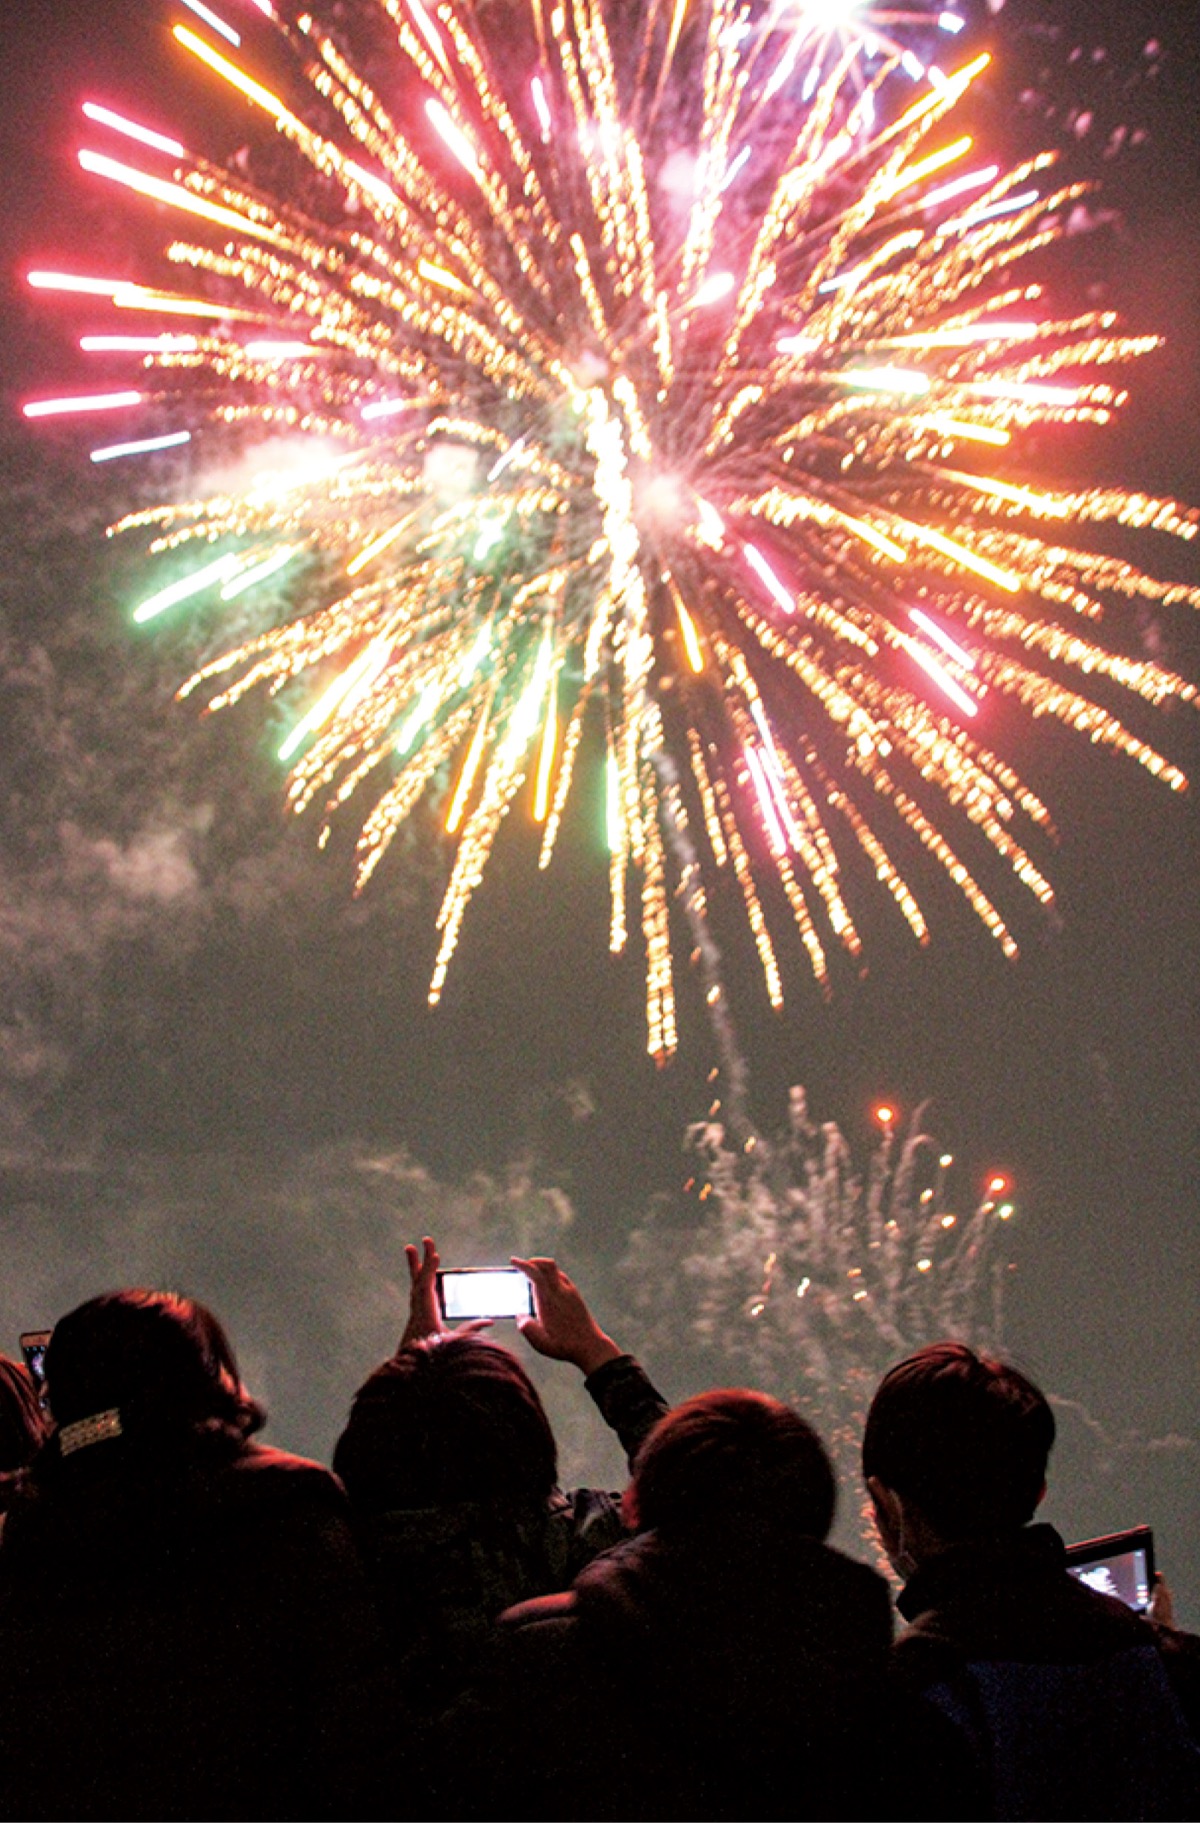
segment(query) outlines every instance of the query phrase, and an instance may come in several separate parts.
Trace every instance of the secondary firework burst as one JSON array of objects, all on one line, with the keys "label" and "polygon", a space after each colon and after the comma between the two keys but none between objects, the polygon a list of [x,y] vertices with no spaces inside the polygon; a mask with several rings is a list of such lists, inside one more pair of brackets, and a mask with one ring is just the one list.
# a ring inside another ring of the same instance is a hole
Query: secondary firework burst
[{"label": "secondary firework burst", "polygon": [[[185,216],[194,236],[168,248],[180,283],[37,272],[35,286],[86,293],[148,333],[85,336],[88,352],[142,363],[138,384],[25,408],[133,413],[152,403],[202,448],[288,436],[308,453],[284,467],[268,452],[251,483],[132,515],[161,564],[135,620],[295,581],[295,615],[236,645],[183,686],[219,708],[259,688],[299,705],[283,748],[291,808],[357,817],[360,891],[417,803],[441,793],[453,848],[429,998],[436,1002],[505,817],[518,804],[541,825],[544,869],[581,781],[605,772],[614,952],[638,921],[646,957],[648,1049],[661,1060],[677,1046],[670,899],[678,891],[695,930],[721,880],[744,905],[773,1005],[782,1004],[786,930],[824,988],[837,945],[859,956],[852,876],[877,879],[918,941],[929,935],[908,869],[940,866],[1008,955],[1017,944],[969,852],[990,850],[1043,905],[1053,891],[1030,847],[1052,833],[1048,809],[992,745],[989,711],[1001,697],[1127,755],[1176,789],[1184,777],[1109,706],[1122,691],[1146,704],[1195,700],[1192,684],[1104,635],[1113,604],[1200,602],[1200,594],[1072,541],[1072,525],[1139,527],[1193,539],[1195,512],[1110,486],[1050,491],[1019,479],[1019,445],[1033,427],[1105,422],[1122,402],[1119,367],[1154,346],[1101,312],[1048,313],[1029,261],[1061,232],[1078,187],[1054,185],[1050,153],[1001,171],[954,118],[987,56],[945,74],[893,41],[905,15],[841,7],[703,0],[534,0],[509,6],[366,0],[337,29],[261,5],[290,60],[271,86],[210,8],[173,33],[193,74],[239,92],[293,175],[262,187],[103,105],[85,109],[98,132],[134,141],[134,153],[82,150],[83,169]],[[126,436],[93,452],[99,460],[150,451],[158,438]],[[367,25],[370,82],[340,35]],[[913,8],[928,36],[939,15]]]},{"label": "secondary firework burst", "polygon": [[660,1211],[634,1230],[624,1265],[627,1294],[645,1356],[683,1357],[696,1384],[753,1383],[806,1409],[834,1451],[843,1486],[859,1479],[862,1424],[874,1388],[889,1366],[921,1345],[951,1336],[989,1350],[999,1346],[1011,1260],[1007,1257],[1017,1213],[1006,1174],[989,1171],[965,1205],[963,1172],[923,1126],[923,1107],[905,1121],[890,1107],[876,1109],[877,1141],[861,1166],[838,1124],[813,1120],[803,1088],[791,1089],[786,1122],[766,1133],[750,1120],[740,1095],[726,1091],[685,1134],[687,1220],[663,1219]]}]

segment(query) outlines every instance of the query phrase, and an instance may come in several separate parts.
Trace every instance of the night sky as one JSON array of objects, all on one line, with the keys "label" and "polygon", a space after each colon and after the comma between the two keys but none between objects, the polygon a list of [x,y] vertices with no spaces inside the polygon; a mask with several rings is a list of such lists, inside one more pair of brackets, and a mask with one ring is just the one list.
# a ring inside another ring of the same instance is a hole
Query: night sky
[{"label": "night sky", "polygon": [[[679,1188],[683,1127],[706,1112],[714,1053],[698,991],[684,984],[682,1056],[661,1073],[644,1057],[641,956],[607,956],[606,853],[583,818],[545,876],[515,816],[470,914],[441,1009],[424,1005],[447,855],[433,809],[400,838],[363,901],[351,901],[345,849],[316,854],[312,830],[283,816],[273,714],[256,699],[208,722],[171,699],[180,680],[227,640],[215,625],[181,620],[149,638],[127,619],[142,560],[135,541],[106,542],[103,528],[132,505],[172,493],[184,469],[92,468],[87,430],[25,426],[18,402],[85,379],[73,338],[93,325],[75,301],[34,297],[20,280],[31,265],[149,271],[167,231],[150,208],[87,180],[74,164],[83,98],[156,119],[217,157],[236,153],[247,117],[177,65],[167,34],[180,9],[133,0],[26,0],[6,23],[0,397],[0,704],[0,1171],[5,1241],[0,1346],[118,1282],[166,1282],[205,1298],[227,1321],[278,1444],[326,1456],[357,1380],[393,1343],[402,1318],[402,1243],[434,1225],[479,1252],[481,1214],[543,1241],[571,1208],[559,1245],[620,1337],[624,1238],[656,1194]],[[879,907],[865,918],[870,974],[842,970],[830,1005],[794,970],[785,1014],[772,1015],[735,922],[719,932],[757,1119],[771,1127],[793,1082],[864,1148],[874,1100],[933,1101],[928,1119],[959,1162],[964,1196],[998,1165],[1017,1186],[1006,1344],[1049,1390],[1088,1409],[1066,1432],[1047,1514],[1075,1537],[1148,1520],[1188,1619],[1200,1622],[1200,1299],[1196,902],[1200,881],[1196,795],[1175,796],[1127,761],[1009,716],[996,742],[1056,811],[1058,920],[1017,917],[1022,957],[1009,965],[948,886],[919,876],[935,940],[921,952]],[[979,127],[1009,156],[1045,143],[1064,146],[1069,168],[1100,180],[1089,230],[1066,242],[1064,279],[1168,341],[1132,372],[1130,409],[1109,431],[1057,433],[1030,450],[1032,473],[1118,481],[1200,502],[1200,222],[1194,76],[1185,10],[1147,4],[994,4],[965,9],[999,62]],[[1200,627],[1179,607],[1129,622],[1143,650],[1200,679]],[[1137,719],[1136,726],[1200,779],[1200,716]],[[561,1404],[572,1473],[601,1477],[617,1471],[573,1406]],[[1149,568],[1198,581],[1200,562],[1165,545],[1140,550]],[[672,1396],[691,1391],[672,1361],[652,1362]]]}]

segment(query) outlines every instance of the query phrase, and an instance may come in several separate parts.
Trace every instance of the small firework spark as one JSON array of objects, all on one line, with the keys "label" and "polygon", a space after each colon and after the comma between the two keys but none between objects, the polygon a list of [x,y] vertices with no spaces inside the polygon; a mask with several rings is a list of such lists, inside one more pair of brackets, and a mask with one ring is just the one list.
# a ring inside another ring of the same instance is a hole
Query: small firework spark
[{"label": "small firework spark", "polygon": [[[121,152],[81,150],[84,170],[187,217],[196,235],[168,247],[179,285],[57,272],[30,273],[33,286],[86,295],[128,332],[85,336],[87,352],[141,363],[138,385],[29,403],[29,416],[100,412],[123,427],[91,453],[100,462],[192,439],[197,460],[234,442],[258,467],[249,483],[129,516],[162,561],[133,618],[245,596],[268,581],[295,589],[296,612],[209,663],[183,687],[218,709],[259,688],[299,706],[282,747],[292,810],[323,809],[322,844],[342,808],[360,804],[356,888],[363,889],[417,803],[442,793],[453,850],[429,995],[436,1002],[505,817],[519,800],[542,830],[540,867],[548,867],[578,778],[602,769],[611,860],[610,949],[620,952],[636,919],[646,954],[648,1050],[661,1061],[677,1048],[671,898],[678,889],[693,930],[719,889],[743,903],[773,1006],[783,1004],[782,930],[826,990],[835,947],[861,955],[850,874],[874,876],[918,941],[929,938],[908,867],[940,866],[1008,956],[1017,942],[969,858],[972,842],[1045,906],[1053,889],[1027,844],[1052,835],[1049,810],[993,746],[993,706],[1002,699],[1127,755],[1176,790],[1185,778],[1108,705],[1122,692],[1146,705],[1195,701],[1194,685],[1103,635],[1104,613],[1137,602],[1200,604],[1200,593],[1072,540],[1072,526],[1146,528],[1192,540],[1195,511],[1111,486],[1046,489],[1021,480],[1019,446],[1032,428],[1105,423],[1125,399],[1117,372],[1157,340],[1122,333],[1110,312],[1048,313],[1029,261],[1061,233],[1081,187],[1054,185],[1050,152],[1002,171],[953,119],[987,56],[947,73],[910,48],[932,33],[951,46],[961,18],[951,10],[708,0],[536,0],[500,8],[450,0],[363,0],[337,28],[263,4],[246,30],[276,34],[292,63],[271,88],[238,30],[207,6],[173,36],[199,79],[231,87],[282,141],[295,179],[266,186],[213,166],[165,131],[89,102],[91,127]],[[340,34],[363,27],[370,53],[355,63]],[[154,436],[125,432],[142,407],[155,407]],[[367,78],[388,38],[387,93]]]}]

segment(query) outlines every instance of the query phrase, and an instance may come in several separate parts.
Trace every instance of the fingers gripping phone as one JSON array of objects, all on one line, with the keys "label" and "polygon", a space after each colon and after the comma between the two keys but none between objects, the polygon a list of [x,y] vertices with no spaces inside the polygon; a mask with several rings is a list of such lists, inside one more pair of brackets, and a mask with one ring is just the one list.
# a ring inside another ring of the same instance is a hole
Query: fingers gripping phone
[{"label": "fingers gripping phone", "polygon": [[470,1268],[438,1271],[436,1280],[438,1301],[442,1316],[448,1323],[479,1318],[510,1318],[532,1316],[534,1312],[532,1285],[524,1273],[512,1268]]}]

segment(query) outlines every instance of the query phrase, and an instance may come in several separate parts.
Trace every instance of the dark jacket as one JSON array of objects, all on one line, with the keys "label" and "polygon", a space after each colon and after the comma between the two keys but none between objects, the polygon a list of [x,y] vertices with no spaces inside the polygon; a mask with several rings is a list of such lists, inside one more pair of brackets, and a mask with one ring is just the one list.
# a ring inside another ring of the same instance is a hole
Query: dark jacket
[{"label": "dark jacket", "polygon": [[0,1815],[19,1818],[310,1818],[381,1814],[376,1799],[389,1723],[382,1641],[338,1482],[319,1465],[259,1445],[205,1437],[177,1450],[134,1456],[126,1439],[106,1440],[49,1465],[9,1511],[0,1553]]},{"label": "dark jacket", "polygon": [[911,1624],[895,1644],[896,1663],[909,1686],[922,1691],[963,1725],[975,1742],[997,1817],[1042,1819],[1193,1818],[1200,1815],[1200,1754],[1193,1735],[1200,1718],[1200,1638],[1152,1625],[1121,1602],[1084,1586],[1066,1572],[1063,1542],[1051,1527],[1039,1524],[1007,1538],[962,1543],[928,1561],[909,1579],[898,1604]]},{"label": "dark jacket", "polygon": [[590,1565],[569,1594],[528,1603],[505,1615],[486,1677],[442,1723],[435,1815],[510,1818],[646,1819],[964,1817],[973,1798],[969,1760],[953,1729],[921,1702],[888,1686],[892,1626],[887,1586],[876,1573],[782,1524],[758,1525],[740,1515],[673,1539],[646,1532]]},{"label": "dark jacket", "polygon": [[[545,1502],[467,1501],[437,1507],[356,1513],[357,1529],[407,1703],[429,1714],[446,1707],[463,1687],[498,1615],[517,1601],[568,1588],[590,1560],[627,1537],[617,1494],[583,1487],[567,1492],[557,1488]],[[606,1422],[615,1430],[630,1460],[667,1405],[633,1357],[620,1356],[600,1368],[584,1382]],[[366,1383],[365,1393],[381,1378],[378,1374]]]}]

